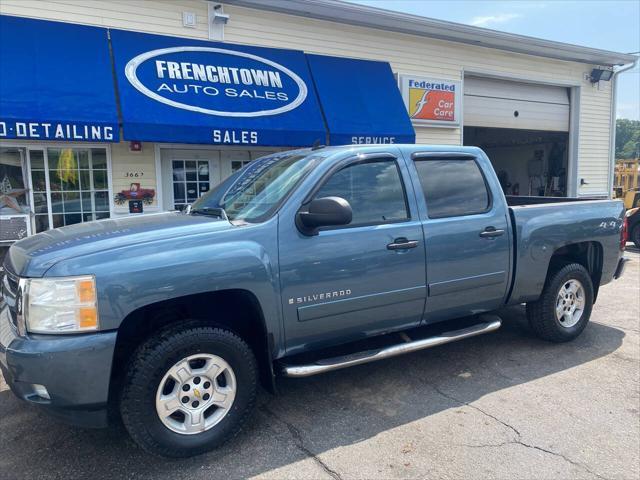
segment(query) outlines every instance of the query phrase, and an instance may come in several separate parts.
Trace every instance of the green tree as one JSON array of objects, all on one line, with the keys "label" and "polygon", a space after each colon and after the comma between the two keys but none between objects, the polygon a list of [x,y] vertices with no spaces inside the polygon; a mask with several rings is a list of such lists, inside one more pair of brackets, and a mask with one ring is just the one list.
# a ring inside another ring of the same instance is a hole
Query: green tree
[{"label": "green tree", "polygon": [[640,121],[627,119],[617,119],[616,126],[616,143],[615,147],[616,158],[634,158],[638,153],[638,148],[640,148]]}]

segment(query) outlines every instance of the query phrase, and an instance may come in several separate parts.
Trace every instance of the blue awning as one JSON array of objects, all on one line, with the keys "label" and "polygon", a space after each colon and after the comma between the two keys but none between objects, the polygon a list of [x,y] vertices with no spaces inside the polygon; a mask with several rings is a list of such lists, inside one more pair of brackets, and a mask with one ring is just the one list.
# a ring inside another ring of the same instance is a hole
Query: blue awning
[{"label": "blue awning", "polygon": [[43,21],[0,15],[0,139],[64,140],[81,141],[119,141],[119,135],[115,93],[110,61],[106,29],[64,23]]},{"label": "blue awning", "polygon": [[415,133],[389,63],[315,55],[307,55],[308,61],[329,131],[329,143],[333,145],[360,143],[415,143]]},{"label": "blue awning", "polygon": [[206,144],[262,146],[309,146],[318,141],[325,143],[326,131],[304,54],[296,51],[225,44],[115,30],[110,30],[115,68],[121,105],[124,139],[131,140]]}]

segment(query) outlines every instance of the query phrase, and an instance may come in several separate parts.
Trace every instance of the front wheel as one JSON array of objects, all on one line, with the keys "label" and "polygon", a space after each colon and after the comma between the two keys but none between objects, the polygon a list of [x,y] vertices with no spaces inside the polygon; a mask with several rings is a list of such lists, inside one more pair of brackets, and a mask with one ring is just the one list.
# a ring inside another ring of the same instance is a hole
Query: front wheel
[{"label": "front wheel", "polygon": [[563,266],[549,275],[540,298],[534,302],[527,303],[526,311],[530,326],[537,336],[545,340],[556,342],[564,342],[572,340],[581,334],[588,322],[592,311],[594,293],[592,280],[587,270],[581,264],[571,263]]},{"label": "front wheel", "polygon": [[253,410],[257,389],[257,371],[254,355],[246,343],[230,331],[195,324],[181,323],[165,329],[146,341],[135,353],[127,371],[120,404],[120,409],[123,422],[132,438],[145,450],[156,455],[171,457],[187,457],[213,449],[226,441],[236,434]]}]

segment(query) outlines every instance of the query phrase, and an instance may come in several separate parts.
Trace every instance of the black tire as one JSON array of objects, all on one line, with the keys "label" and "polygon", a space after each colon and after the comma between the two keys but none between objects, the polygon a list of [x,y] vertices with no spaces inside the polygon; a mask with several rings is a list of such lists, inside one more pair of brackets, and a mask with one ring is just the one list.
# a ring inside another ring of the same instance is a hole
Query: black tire
[{"label": "black tire", "polygon": [[636,248],[640,249],[640,222],[633,226],[631,230],[629,239],[633,242]]},{"label": "black tire", "polygon": [[[580,335],[588,323],[592,310],[594,294],[593,284],[589,273],[582,265],[574,263],[559,265],[550,272],[541,295],[537,301],[527,303],[526,308],[527,317],[530,325],[535,334],[542,339],[553,342],[565,342],[573,340]],[[584,288],[585,296],[585,304],[583,314],[575,325],[569,327],[563,326],[556,317],[556,301],[561,288],[571,280],[578,280]]]},{"label": "black tire", "polygon": [[[123,422],[132,439],[147,452],[160,456],[177,458],[193,456],[214,449],[236,435],[253,411],[257,392],[257,369],[254,354],[246,343],[232,332],[191,322],[181,322],[164,329],[143,343],[134,354],[126,372],[120,400],[120,411]],[[221,357],[231,366],[237,385],[234,401],[221,421],[204,432],[187,435],[174,432],[162,423],[156,411],[156,394],[161,381],[172,366],[191,355],[208,353]]]}]

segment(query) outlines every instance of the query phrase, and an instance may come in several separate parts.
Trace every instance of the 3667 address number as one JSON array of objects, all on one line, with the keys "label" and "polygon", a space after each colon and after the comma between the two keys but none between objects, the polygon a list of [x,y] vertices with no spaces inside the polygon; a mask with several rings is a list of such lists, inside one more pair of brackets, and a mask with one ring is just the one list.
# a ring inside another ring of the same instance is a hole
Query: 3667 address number
[{"label": "3667 address number", "polygon": [[125,175],[125,177],[130,178],[137,178],[142,177],[144,176],[144,172],[126,172]]}]

